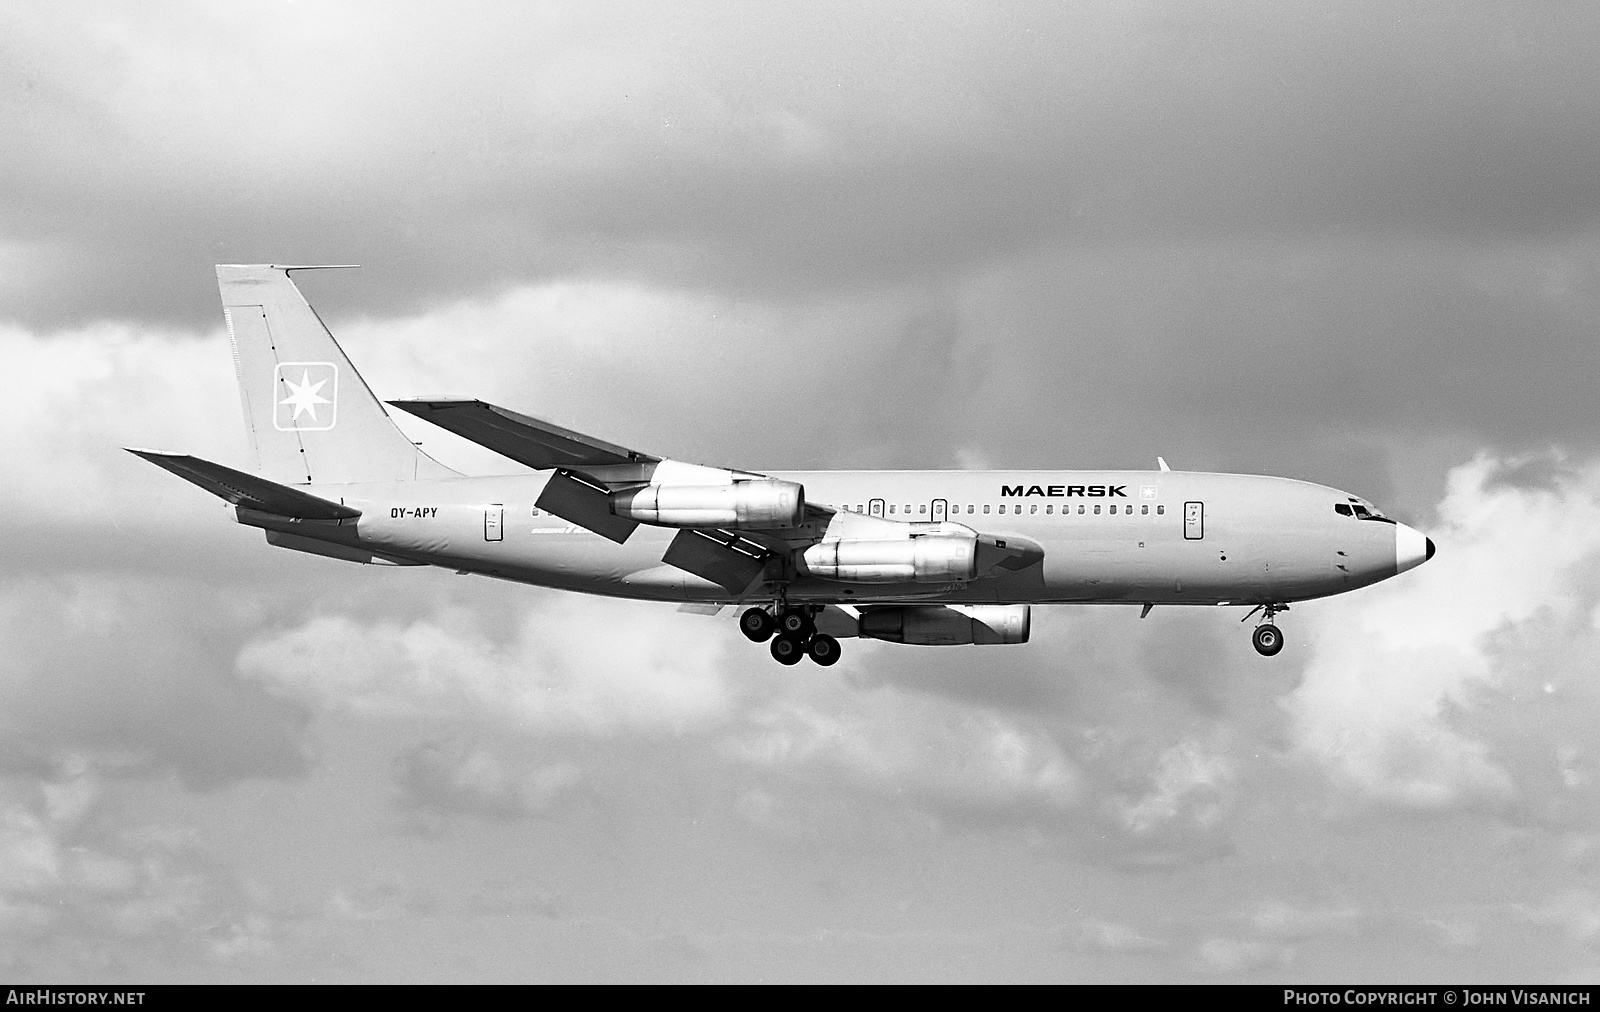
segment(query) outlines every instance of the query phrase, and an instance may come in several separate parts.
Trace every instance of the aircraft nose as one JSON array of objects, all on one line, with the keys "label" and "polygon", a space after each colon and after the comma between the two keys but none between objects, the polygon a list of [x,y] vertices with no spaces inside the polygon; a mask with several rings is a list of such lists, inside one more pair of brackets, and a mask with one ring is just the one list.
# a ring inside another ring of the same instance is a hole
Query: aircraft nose
[{"label": "aircraft nose", "polygon": [[1432,558],[1435,553],[1435,546],[1431,539],[1414,529],[1404,524],[1396,524],[1395,540],[1397,573],[1405,572]]}]

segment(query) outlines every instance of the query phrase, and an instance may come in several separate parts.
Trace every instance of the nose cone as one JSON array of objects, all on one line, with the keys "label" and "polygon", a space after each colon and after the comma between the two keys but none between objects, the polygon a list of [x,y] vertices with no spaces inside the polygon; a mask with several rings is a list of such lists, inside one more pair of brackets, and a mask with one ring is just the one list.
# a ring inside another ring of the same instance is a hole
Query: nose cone
[{"label": "nose cone", "polygon": [[1414,568],[1433,557],[1435,550],[1434,543],[1420,532],[1404,524],[1395,524],[1396,567],[1397,573],[1402,573]]}]

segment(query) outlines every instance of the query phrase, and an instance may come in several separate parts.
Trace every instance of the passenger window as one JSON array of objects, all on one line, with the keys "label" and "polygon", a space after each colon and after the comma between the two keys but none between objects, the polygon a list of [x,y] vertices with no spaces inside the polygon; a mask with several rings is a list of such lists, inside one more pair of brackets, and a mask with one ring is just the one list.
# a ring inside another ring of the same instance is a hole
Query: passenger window
[{"label": "passenger window", "polygon": [[1079,505],[1077,512],[1081,515],[1085,513],[1085,505]]},{"label": "passenger window", "polygon": [[1156,511],[1158,515],[1164,515],[1164,505],[1158,505]]},{"label": "passenger window", "polygon": [[969,515],[974,513],[976,508],[974,504],[968,504],[966,511]]},{"label": "passenger window", "polygon": [[926,514],[927,508],[926,504],[919,504],[917,512],[920,515]]},{"label": "passenger window", "polygon": [[1046,504],[1046,514],[1053,514],[1053,504]]},{"label": "passenger window", "polygon": [[889,507],[889,512],[892,514],[896,513],[898,507],[892,503]]},{"label": "passenger window", "polygon": [[1033,514],[1037,513],[1038,509],[1037,504],[1031,504],[1029,509],[1029,513]]},{"label": "passenger window", "polygon": [[1007,509],[1005,504],[1000,504],[998,508],[999,514],[1005,514]]},{"label": "passenger window", "polygon": [[1097,515],[1101,513],[1101,506],[1098,504],[1096,504],[1093,509],[1093,512]]},{"label": "passenger window", "polygon": [[538,507],[534,506],[531,510],[531,516],[540,516],[540,511]]},{"label": "passenger window", "polygon": [[1149,506],[1144,504],[1141,508],[1141,515],[1148,515],[1149,511]]},{"label": "passenger window", "polygon": [[982,509],[982,514],[989,514],[991,509],[989,504],[985,504]]}]

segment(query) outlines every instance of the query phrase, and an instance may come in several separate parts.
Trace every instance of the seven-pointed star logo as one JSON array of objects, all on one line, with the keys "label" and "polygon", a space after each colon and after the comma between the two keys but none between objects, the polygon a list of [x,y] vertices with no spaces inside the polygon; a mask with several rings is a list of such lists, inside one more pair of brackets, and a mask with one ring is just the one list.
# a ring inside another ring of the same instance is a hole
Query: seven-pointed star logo
[{"label": "seven-pointed star logo", "polygon": [[291,379],[285,378],[285,384],[292,390],[292,395],[277,403],[293,406],[292,420],[297,421],[303,412],[310,412],[312,422],[317,422],[316,405],[332,403],[329,399],[319,396],[318,391],[327,383],[326,379],[312,383],[308,371],[302,370],[301,382],[297,384]]},{"label": "seven-pointed star logo", "polygon": [[278,393],[287,395],[275,401],[274,427],[281,431],[321,431],[333,428],[337,409],[338,368],[333,362],[279,362],[274,375],[274,386]]}]

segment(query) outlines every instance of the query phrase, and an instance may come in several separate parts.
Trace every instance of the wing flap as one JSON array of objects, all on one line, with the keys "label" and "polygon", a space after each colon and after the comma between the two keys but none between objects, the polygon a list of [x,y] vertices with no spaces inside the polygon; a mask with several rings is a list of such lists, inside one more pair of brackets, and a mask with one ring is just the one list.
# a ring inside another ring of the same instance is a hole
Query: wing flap
[{"label": "wing flap", "polygon": [[663,558],[663,562],[719,585],[737,595],[742,595],[765,571],[768,556],[764,549],[728,531],[685,529],[675,536]]},{"label": "wing flap", "polygon": [[279,516],[307,520],[342,520],[361,517],[360,510],[328,501],[306,492],[190,455],[144,449],[126,448],[130,452],[183,478],[234,505]]},{"label": "wing flap", "polygon": [[616,516],[611,511],[606,490],[566,470],[558,470],[550,478],[535,505],[540,508],[569,521],[619,544],[624,543],[639,525],[636,521]]}]

